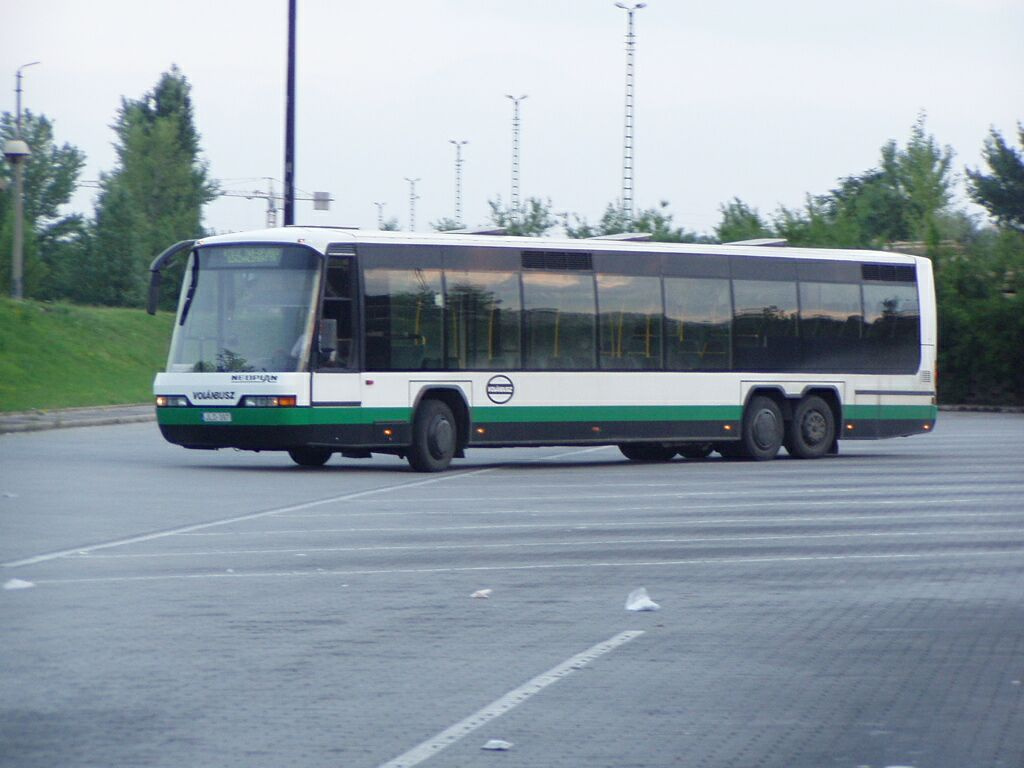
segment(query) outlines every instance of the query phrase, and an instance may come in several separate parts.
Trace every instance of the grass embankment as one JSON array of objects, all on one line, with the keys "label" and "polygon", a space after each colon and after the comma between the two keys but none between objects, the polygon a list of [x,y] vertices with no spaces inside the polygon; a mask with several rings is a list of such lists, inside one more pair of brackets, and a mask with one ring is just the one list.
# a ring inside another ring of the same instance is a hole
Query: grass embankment
[{"label": "grass embankment", "polygon": [[164,368],[173,322],[173,314],[164,312],[153,317],[138,309],[103,308],[0,299],[0,412],[148,402],[152,399],[152,383],[155,372]]}]

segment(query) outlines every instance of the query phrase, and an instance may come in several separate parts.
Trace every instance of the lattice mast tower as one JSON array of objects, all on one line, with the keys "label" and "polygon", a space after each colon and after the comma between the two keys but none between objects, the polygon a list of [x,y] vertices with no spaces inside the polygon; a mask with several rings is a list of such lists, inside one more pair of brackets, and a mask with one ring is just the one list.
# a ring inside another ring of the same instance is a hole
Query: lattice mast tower
[{"label": "lattice mast tower", "polygon": [[520,104],[528,96],[524,94],[518,97],[506,94],[506,98],[510,99],[513,104],[512,133],[513,142],[511,186],[510,214],[512,221],[518,221],[520,208]]},{"label": "lattice mast tower", "polygon": [[455,222],[461,226],[462,224],[462,167],[463,163],[462,152],[462,147],[468,144],[468,140],[458,140],[450,139],[449,142],[455,146],[456,153],[455,158]]},{"label": "lattice mast tower", "polygon": [[636,11],[645,7],[647,3],[639,2],[629,6],[621,1],[614,4],[627,12],[626,59],[625,112],[622,182],[622,217],[628,230],[633,218],[633,210],[634,138],[634,57],[636,45],[634,29],[634,15]]}]

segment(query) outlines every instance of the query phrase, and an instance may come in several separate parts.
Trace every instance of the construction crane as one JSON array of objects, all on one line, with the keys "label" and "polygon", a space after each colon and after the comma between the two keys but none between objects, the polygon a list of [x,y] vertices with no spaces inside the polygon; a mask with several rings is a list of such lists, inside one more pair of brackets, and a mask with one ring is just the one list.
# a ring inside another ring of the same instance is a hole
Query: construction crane
[{"label": "construction crane", "polygon": [[[269,184],[266,191],[255,190],[250,192],[240,191],[221,191],[218,196],[227,197],[239,197],[247,199],[262,199],[267,201],[266,222],[267,229],[277,227],[277,219],[280,208],[279,203],[283,203],[283,194],[276,193],[274,185],[275,179],[268,177],[263,178]],[[314,192],[312,196],[304,195],[296,195],[294,200],[313,201],[315,210],[328,210],[333,199],[328,192]]]},{"label": "construction crane", "polygon": [[[267,191],[255,190],[251,192],[229,190],[219,192],[217,196],[228,197],[239,197],[247,199],[263,199],[267,201],[266,224],[267,228],[273,228],[277,226],[277,214],[280,209],[279,202],[283,202],[283,196],[276,193],[274,186],[275,179],[268,177],[263,177],[268,183]],[[296,196],[295,200],[313,201],[315,210],[329,210],[334,199],[328,192],[314,192],[312,196]],[[101,188],[100,180],[85,180],[79,182],[78,186],[86,188]]]}]

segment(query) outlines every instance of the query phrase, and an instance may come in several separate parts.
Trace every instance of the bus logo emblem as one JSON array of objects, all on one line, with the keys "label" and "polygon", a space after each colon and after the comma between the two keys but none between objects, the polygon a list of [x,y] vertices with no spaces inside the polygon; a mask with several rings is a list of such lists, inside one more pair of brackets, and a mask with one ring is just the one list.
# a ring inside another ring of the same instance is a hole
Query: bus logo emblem
[{"label": "bus logo emblem", "polygon": [[497,375],[489,379],[486,386],[487,397],[495,404],[503,404],[509,402],[513,397],[515,390],[513,383],[507,376],[501,375]]}]

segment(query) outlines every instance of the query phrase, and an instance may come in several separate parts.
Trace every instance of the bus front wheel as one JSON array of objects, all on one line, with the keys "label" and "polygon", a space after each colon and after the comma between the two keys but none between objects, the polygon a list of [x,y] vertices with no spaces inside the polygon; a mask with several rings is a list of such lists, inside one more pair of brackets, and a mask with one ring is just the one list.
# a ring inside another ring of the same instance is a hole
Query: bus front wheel
[{"label": "bus front wheel", "polygon": [[445,403],[435,399],[427,399],[422,402],[416,413],[413,425],[413,439],[407,457],[409,464],[416,472],[439,472],[448,467],[456,451],[457,435],[457,427],[451,410]]},{"label": "bus front wheel", "polygon": [[326,448],[308,447],[301,447],[288,450],[288,454],[294,462],[300,466],[307,467],[319,467],[324,465],[331,457],[332,451]]},{"label": "bus front wheel", "polygon": [[771,398],[758,395],[751,399],[744,412],[741,442],[746,455],[756,460],[769,460],[774,459],[782,445],[785,434],[783,417],[780,408]]}]

